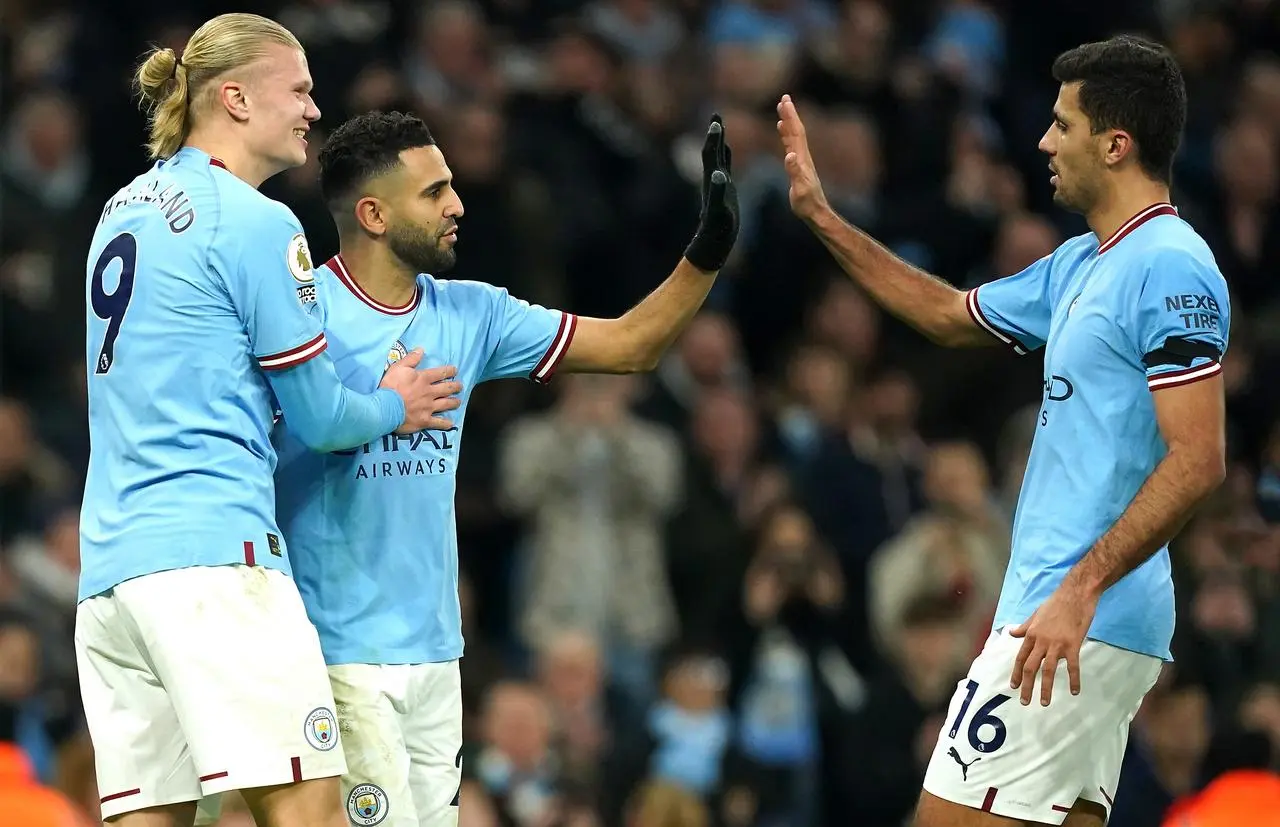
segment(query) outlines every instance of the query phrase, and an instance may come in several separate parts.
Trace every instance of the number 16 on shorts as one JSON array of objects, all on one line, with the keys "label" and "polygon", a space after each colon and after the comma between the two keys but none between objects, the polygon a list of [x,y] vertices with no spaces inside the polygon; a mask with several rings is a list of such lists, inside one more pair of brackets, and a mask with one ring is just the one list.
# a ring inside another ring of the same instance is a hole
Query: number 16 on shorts
[{"label": "number 16 on shorts", "polygon": [[1081,668],[1086,677],[1078,697],[1068,692],[1066,670],[1058,669],[1052,703],[1047,708],[1034,703],[1023,707],[1008,685],[1020,641],[1003,632],[995,632],[955,691],[926,773],[924,789],[939,798],[998,815],[1052,825],[1060,824],[1079,798],[1097,802],[1109,811],[1125,748],[1129,723],[1159,671],[1161,661],[1089,640],[1082,649]]},{"label": "number 16 on shorts", "polygon": [[946,736],[953,741],[962,736],[964,742],[973,750],[979,753],[994,753],[1004,745],[1008,734],[1006,724],[995,714],[998,709],[1013,698],[1008,694],[996,694],[987,699],[974,711],[972,717],[968,716],[980,687],[977,681],[969,679],[964,686],[964,692],[960,706],[951,722]]},{"label": "number 16 on shorts", "polygon": [[972,677],[960,682],[952,698],[926,773],[924,788],[937,797],[977,809],[991,812],[990,790],[1004,786],[1027,769],[1016,766],[1029,757],[1025,753],[1025,735],[1020,726],[1026,722],[1017,716],[1020,707],[1010,694],[996,690],[998,684],[984,683]]}]

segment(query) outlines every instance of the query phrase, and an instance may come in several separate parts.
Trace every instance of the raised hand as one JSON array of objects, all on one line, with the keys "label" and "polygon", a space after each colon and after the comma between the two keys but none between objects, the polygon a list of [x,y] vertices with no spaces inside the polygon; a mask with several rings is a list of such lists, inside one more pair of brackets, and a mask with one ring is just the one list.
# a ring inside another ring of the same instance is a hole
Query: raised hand
[{"label": "raised hand", "polygon": [[784,167],[790,180],[789,201],[793,212],[802,219],[810,218],[828,208],[827,200],[817,175],[809,148],[805,127],[790,96],[783,95],[777,107],[778,116],[777,129],[782,142],[784,154]]},{"label": "raised hand", "polygon": [[739,230],[739,205],[731,169],[732,152],[726,141],[723,122],[717,113],[712,117],[702,152],[702,207],[698,231],[685,252],[685,258],[697,268],[707,272],[715,272],[723,267],[733,249]]}]

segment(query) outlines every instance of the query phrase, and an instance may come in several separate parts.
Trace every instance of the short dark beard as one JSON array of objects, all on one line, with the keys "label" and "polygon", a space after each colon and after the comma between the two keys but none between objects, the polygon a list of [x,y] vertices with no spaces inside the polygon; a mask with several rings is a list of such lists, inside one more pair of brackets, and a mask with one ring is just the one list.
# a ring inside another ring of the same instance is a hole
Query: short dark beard
[{"label": "short dark beard", "polygon": [[[1095,175],[1091,178],[1083,178],[1084,173],[1079,171],[1075,173],[1077,177],[1077,186],[1069,200],[1055,196],[1055,202],[1061,207],[1070,212],[1087,216],[1093,209],[1100,197],[1100,190],[1104,186],[1102,179],[1105,175],[1105,168],[1099,161],[1091,172]],[[1062,193],[1061,184],[1057,192]]]},{"label": "short dark beard", "polygon": [[[387,234],[388,245],[395,256],[419,273],[440,274],[449,271],[456,263],[456,255],[454,250],[441,244],[443,235],[429,235],[423,232],[421,228],[408,224],[397,224],[389,228]],[[451,224],[445,231],[447,232],[454,228]]]}]

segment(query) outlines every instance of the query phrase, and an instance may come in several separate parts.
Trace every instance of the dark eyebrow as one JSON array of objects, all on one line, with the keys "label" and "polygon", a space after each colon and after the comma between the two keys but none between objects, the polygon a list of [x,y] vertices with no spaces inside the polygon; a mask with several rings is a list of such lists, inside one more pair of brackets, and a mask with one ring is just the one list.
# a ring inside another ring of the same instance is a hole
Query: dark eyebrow
[{"label": "dark eyebrow", "polygon": [[446,178],[442,178],[433,182],[424,188],[420,193],[425,195],[450,183],[450,179]]}]

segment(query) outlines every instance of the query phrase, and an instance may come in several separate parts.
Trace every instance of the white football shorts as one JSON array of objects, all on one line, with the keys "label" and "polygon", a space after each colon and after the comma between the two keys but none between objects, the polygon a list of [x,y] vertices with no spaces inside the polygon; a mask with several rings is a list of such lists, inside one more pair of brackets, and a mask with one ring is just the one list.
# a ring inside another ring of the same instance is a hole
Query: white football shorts
[{"label": "white football shorts", "polygon": [[295,584],[286,574],[268,568],[231,565],[177,569],[132,579],[78,605],[75,640],[83,704],[95,752],[103,819],[147,807],[190,801],[227,791],[341,775],[346,770],[329,682],[316,631],[307,616]]},{"label": "white football shorts", "polygon": [[1050,705],[1041,707],[1039,678],[1030,705],[1022,706],[1018,691],[1009,688],[1013,665],[1022,642],[1003,629],[992,633],[953,697],[922,785],[929,794],[962,805],[1001,816],[1059,826],[1078,798],[1098,803],[1110,814],[1131,723],[1144,697],[1159,677],[1162,660],[1087,639],[1080,653],[1081,693],[1071,696],[1066,662],[1059,662]]},{"label": "white football shorts", "polygon": [[462,699],[459,661],[405,665],[346,664],[328,667],[348,769],[340,783],[349,822],[358,827],[457,827],[462,754]]}]

